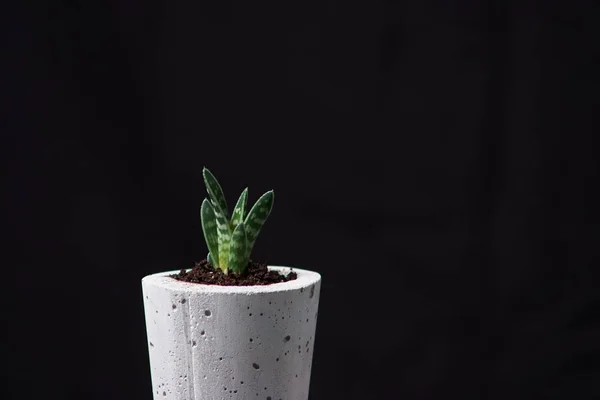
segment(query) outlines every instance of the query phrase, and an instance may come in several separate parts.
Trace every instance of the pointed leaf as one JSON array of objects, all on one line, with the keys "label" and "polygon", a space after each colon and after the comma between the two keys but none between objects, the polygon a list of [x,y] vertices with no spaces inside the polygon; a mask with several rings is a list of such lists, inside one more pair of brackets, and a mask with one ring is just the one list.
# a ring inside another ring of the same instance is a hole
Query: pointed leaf
[{"label": "pointed leaf", "polygon": [[215,209],[215,213],[219,213],[223,214],[225,218],[229,219],[228,209],[225,197],[222,189],[220,185],[217,180],[211,172],[205,167],[203,170],[203,175],[205,183],[206,188],[210,198],[212,204]]},{"label": "pointed leaf", "polygon": [[247,257],[249,257],[257,237],[272,209],[274,201],[274,192],[271,190],[261,196],[254,205],[246,217],[244,221],[247,239]]},{"label": "pointed leaf", "polygon": [[245,188],[241,194],[236,204],[232,215],[231,222],[231,228],[233,229],[242,222],[245,216],[245,211],[247,202],[248,188]]},{"label": "pointed leaf", "polygon": [[204,236],[209,252],[215,256],[213,261],[217,261],[217,263],[210,262],[213,266],[218,267],[218,258],[219,250],[218,237],[217,224],[215,215],[213,207],[207,199],[204,199],[201,208],[201,219]]},{"label": "pointed leaf", "polygon": [[221,186],[219,184],[216,179],[208,169],[204,167],[203,174],[206,186],[213,208],[217,224],[218,244],[218,253],[214,253],[213,259],[217,262],[219,267],[226,273],[228,269],[227,265],[228,261],[229,243],[232,232],[228,219],[227,212],[227,207]]},{"label": "pointed leaf", "polygon": [[228,265],[230,269],[234,272],[239,274],[244,271],[248,264],[247,253],[247,242],[245,229],[243,223],[237,226],[232,234],[231,243],[229,254]]},{"label": "pointed leaf", "polygon": [[230,228],[228,223],[221,224],[218,218],[217,221],[218,243],[219,254],[218,264],[225,274],[226,272],[227,274],[228,266],[227,267],[230,244],[231,234]]},{"label": "pointed leaf", "polygon": [[206,259],[209,264],[214,267],[218,267],[219,266],[215,265],[212,259],[212,257],[210,251],[207,255]]}]

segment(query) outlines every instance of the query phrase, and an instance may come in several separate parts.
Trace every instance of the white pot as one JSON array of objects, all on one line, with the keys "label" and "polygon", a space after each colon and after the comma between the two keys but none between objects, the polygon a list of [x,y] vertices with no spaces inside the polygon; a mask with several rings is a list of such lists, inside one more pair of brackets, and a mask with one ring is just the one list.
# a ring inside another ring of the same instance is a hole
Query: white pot
[{"label": "white pot", "polygon": [[[306,400],[308,395],[321,281],[319,273],[294,268],[298,279],[262,286],[220,286],[182,282],[170,277],[180,271],[161,272],[142,278],[142,286],[154,400],[210,400],[235,399]],[[289,272],[291,268],[269,266],[270,270]]]}]

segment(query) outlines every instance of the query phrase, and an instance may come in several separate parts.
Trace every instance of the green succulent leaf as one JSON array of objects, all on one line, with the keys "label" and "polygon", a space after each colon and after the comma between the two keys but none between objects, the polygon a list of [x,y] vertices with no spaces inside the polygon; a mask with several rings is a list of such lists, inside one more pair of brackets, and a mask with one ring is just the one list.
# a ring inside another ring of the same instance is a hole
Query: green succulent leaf
[{"label": "green succulent leaf", "polygon": [[232,231],[228,218],[228,209],[222,189],[220,185],[212,173],[205,167],[203,171],[204,180],[215,215],[217,225],[218,243],[218,257],[213,257],[225,274],[228,272],[228,263],[229,247]]},{"label": "green succulent leaf", "polygon": [[254,205],[246,217],[244,223],[247,240],[247,258],[249,259],[251,252],[257,237],[269,215],[272,209],[274,201],[274,192],[271,190],[261,196]]},{"label": "green succulent leaf", "polygon": [[215,209],[215,213],[220,213],[227,219],[229,218],[227,205],[225,197],[222,189],[220,185],[214,175],[205,167],[203,170],[203,175],[208,194],[213,205]]},{"label": "green succulent leaf", "polygon": [[234,229],[241,223],[243,222],[245,215],[246,206],[247,204],[248,188],[245,188],[241,194],[236,204],[232,215],[231,222],[231,228]]},{"label": "green succulent leaf", "polygon": [[[201,220],[205,241],[210,253],[215,256],[213,261],[209,260],[209,261],[214,267],[219,267],[218,263],[219,257],[218,258],[219,250],[219,242],[216,217],[214,210],[208,199],[205,199],[202,204],[201,209]],[[217,263],[214,262],[216,259]]]},{"label": "green succulent leaf", "polygon": [[203,176],[209,198],[204,200],[201,211],[203,231],[209,252],[206,260],[213,266],[221,269],[226,275],[230,269],[235,273],[242,273],[247,267],[255,241],[272,209],[274,200],[274,194],[272,190],[262,195],[248,213],[247,209],[248,187],[241,193],[234,208],[230,220],[229,212],[223,191],[215,176],[204,166]]},{"label": "green succulent leaf", "polygon": [[240,273],[244,271],[248,264],[247,251],[247,241],[245,228],[243,223],[240,223],[235,229],[232,235],[228,263],[229,268],[235,273]]},{"label": "green succulent leaf", "polygon": [[230,229],[228,224],[223,226],[219,226],[218,231],[219,260],[218,263],[219,268],[226,274],[228,273],[228,263],[230,247],[231,235]]}]

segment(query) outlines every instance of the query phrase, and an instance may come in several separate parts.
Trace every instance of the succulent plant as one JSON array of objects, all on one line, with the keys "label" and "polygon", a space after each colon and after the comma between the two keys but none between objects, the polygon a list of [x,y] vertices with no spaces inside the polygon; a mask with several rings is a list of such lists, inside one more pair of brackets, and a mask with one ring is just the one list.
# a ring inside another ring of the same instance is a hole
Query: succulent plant
[{"label": "succulent plant", "polygon": [[274,200],[274,194],[273,190],[264,193],[256,202],[247,214],[246,211],[248,192],[248,187],[243,190],[234,208],[230,218],[226,200],[222,188],[212,173],[205,166],[202,173],[208,194],[208,198],[203,201],[201,208],[201,219],[204,236],[209,252],[206,259],[214,268],[219,268],[226,274],[231,271],[237,274],[243,273],[248,266],[251,253],[257,237],[272,209]]}]

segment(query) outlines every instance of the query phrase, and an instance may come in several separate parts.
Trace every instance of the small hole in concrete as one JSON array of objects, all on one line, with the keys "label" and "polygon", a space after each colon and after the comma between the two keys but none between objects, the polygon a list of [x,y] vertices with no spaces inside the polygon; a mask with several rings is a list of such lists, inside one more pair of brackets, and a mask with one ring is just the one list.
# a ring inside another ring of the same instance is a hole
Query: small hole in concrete
[{"label": "small hole in concrete", "polygon": [[163,391],[162,395],[166,397],[166,393],[167,392]]},{"label": "small hole in concrete", "polygon": [[315,285],[314,285],[310,287],[312,288],[311,289],[309,298],[313,298],[315,290]]},{"label": "small hole in concrete", "polygon": [[150,344],[150,347],[154,347],[153,343],[152,342],[148,343]]},{"label": "small hole in concrete", "polygon": [[203,336],[205,335],[205,331],[203,329],[200,334]]},{"label": "small hole in concrete", "polygon": [[243,385],[244,383],[244,381],[242,381],[239,383]]},{"label": "small hole in concrete", "polygon": [[249,313],[250,318],[253,314],[251,313]]},{"label": "small hole in concrete", "polygon": [[251,342],[253,342],[253,339],[251,338],[248,340]]},{"label": "small hole in concrete", "polygon": [[260,313],[260,316],[263,316],[263,313]]},{"label": "small hole in concrete", "polygon": [[285,342],[287,342],[291,339],[290,335],[287,335],[284,339]]},{"label": "small hole in concrete", "polygon": [[207,316],[211,316],[211,311],[209,310],[205,310],[205,315]]},{"label": "small hole in concrete", "polygon": [[185,298],[181,300],[181,304],[185,304],[186,303],[186,299]]},{"label": "small hole in concrete", "polygon": [[175,304],[172,304],[172,308],[174,311],[177,307]]},{"label": "small hole in concrete", "polygon": [[279,358],[276,358],[277,363],[279,360]]},{"label": "small hole in concrete", "polygon": [[192,342],[192,346],[195,347],[196,346],[196,342],[194,339]]},{"label": "small hole in concrete", "polygon": [[258,364],[254,363],[252,364],[253,368],[258,370],[260,368]]},{"label": "small hole in concrete", "polygon": [[221,357],[220,356],[219,361],[222,361],[224,359]]}]

